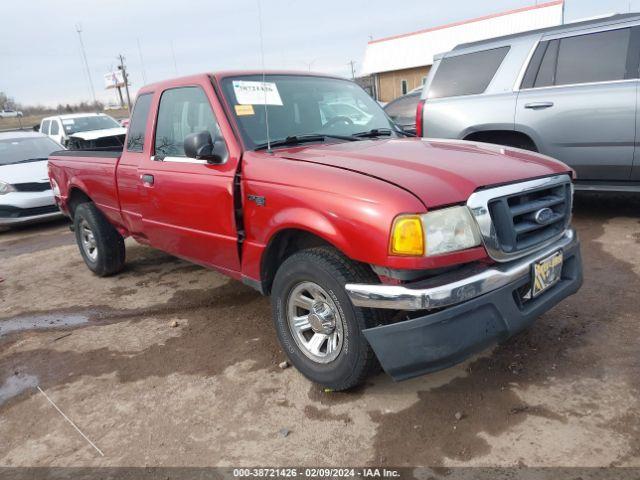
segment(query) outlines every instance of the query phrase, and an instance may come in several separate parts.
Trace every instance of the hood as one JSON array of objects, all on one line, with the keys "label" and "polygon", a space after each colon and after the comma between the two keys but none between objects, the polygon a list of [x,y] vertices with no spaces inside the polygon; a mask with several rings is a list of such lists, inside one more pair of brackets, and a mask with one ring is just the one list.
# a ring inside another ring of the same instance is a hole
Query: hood
[{"label": "hood", "polygon": [[78,138],[87,141],[95,140],[97,139],[121,135],[125,135],[127,131],[126,128],[118,127],[114,128],[98,130],[94,130],[82,132],[78,132],[70,135],[69,138]]},{"label": "hood", "polygon": [[386,139],[377,140],[324,144],[278,150],[275,154],[285,158],[316,163],[351,170],[389,182],[413,193],[429,208],[466,202],[470,195],[479,188],[570,172],[569,167],[546,156],[514,148],[465,141],[424,139]]},{"label": "hood", "polygon": [[25,183],[29,183],[33,182],[38,183],[42,183],[49,182],[47,166],[47,160],[7,165],[0,165],[0,180],[12,184]]}]

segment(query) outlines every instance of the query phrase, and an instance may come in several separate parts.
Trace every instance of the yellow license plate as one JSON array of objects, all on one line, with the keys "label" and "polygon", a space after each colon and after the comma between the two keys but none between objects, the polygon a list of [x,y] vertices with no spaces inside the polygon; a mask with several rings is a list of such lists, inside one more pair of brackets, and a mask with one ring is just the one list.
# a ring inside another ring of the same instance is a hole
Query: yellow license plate
[{"label": "yellow license plate", "polygon": [[552,255],[533,264],[532,269],[532,296],[536,297],[557,283],[561,279],[561,275],[563,262],[563,256],[562,252],[557,252]]}]

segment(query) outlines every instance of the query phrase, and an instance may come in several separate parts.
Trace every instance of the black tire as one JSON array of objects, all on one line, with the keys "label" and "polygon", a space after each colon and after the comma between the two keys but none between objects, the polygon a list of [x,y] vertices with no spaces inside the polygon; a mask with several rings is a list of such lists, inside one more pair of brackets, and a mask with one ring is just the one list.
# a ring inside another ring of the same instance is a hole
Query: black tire
[{"label": "black tire", "polygon": [[[279,340],[291,363],[305,376],[314,382],[337,391],[350,389],[362,383],[368,376],[379,368],[377,358],[363,334],[363,330],[378,324],[378,319],[374,310],[354,307],[348,297],[344,287],[345,283],[376,283],[376,277],[363,266],[351,261],[333,249],[321,247],[301,251],[294,254],[285,260],[276,273],[272,289],[273,320]],[[287,319],[288,311],[288,299],[295,287],[305,282],[314,282],[327,292],[343,319],[344,332],[341,349],[337,357],[328,363],[318,363],[304,354],[294,338]]]},{"label": "black tire", "polygon": [[[112,275],[122,270],[125,262],[125,250],[124,239],[93,203],[87,202],[77,206],[74,213],[74,228],[77,245],[88,268],[97,275],[101,277]],[[85,222],[90,229],[95,241],[96,251],[95,258],[92,258],[83,245],[83,237]]]}]

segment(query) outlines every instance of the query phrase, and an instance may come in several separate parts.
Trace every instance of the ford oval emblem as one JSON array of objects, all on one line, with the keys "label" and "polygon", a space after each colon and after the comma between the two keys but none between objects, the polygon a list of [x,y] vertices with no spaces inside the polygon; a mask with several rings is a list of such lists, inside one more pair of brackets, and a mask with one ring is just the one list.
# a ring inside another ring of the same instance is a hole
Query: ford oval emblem
[{"label": "ford oval emblem", "polygon": [[541,225],[546,225],[552,218],[554,213],[551,208],[545,207],[535,212],[534,217],[535,222]]}]

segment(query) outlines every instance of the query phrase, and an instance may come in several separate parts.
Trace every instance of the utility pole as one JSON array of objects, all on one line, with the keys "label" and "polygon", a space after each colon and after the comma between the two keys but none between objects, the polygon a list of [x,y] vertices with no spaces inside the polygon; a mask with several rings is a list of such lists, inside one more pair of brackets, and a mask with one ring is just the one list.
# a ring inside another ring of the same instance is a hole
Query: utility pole
[{"label": "utility pole", "polygon": [[311,70],[312,65],[318,60],[316,59],[314,59],[310,62],[301,62],[304,63],[308,68],[309,73]]},{"label": "utility pole", "polygon": [[348,62],[348,64],[350,67],[352,79],[356,80],[355,79],[355,61],[352,60]]},{"label": "utility pole", "polygon": [[124,62],[125,57],[121,54],[119,56],[120,64],[118,68],[122,71],[123,78],[126,94],[127,100],[127,104],[129,111],[130,113],[131,111],[131,102],[129,90],[128,86],[129,84],[128,80],[128,76]]},{"label": "utility pole", "polygon": [[82,28],[79,22],[76,26],[76,30],[78,34],[81,48],[81,52],[83,57],[84,63],[89,84],[94,105],[97,103],[95,93],[88,62],[83,41],[82,36]]}]

